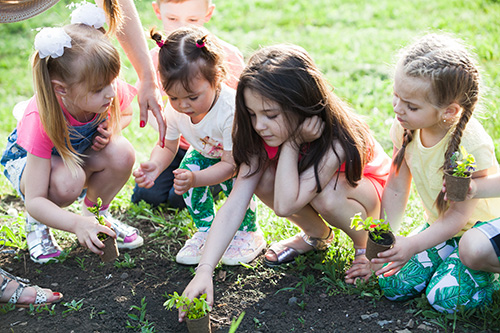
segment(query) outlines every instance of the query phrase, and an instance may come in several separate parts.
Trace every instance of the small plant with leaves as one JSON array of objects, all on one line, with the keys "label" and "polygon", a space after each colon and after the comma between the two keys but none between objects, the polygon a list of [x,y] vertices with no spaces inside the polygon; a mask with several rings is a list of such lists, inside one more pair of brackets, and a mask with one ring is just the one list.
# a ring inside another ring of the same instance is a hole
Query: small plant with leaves
[{"label": "small plant with leaves", "polygon": [[204,294],[197,298],[196,297],[192,300],[186,296],[180,295],[175,291],[174,294],[170,294],[168,300],[164,302],[164,306],[168,309],[176,308],[177,309],[182,308],[182,311],[185,311],[188,319],[198,319],[204,317],[210,310],[210,306],[206,300],[207,294]]},{"label": "small plant with leaves", "polygon": [[471,154],[467,152],[464,146],[460,146],[460,150],[453,153],[450,159],[450,168],[452,171],[452,175],[458,177],[468,177],[476,170],[477,166],[476,167],[475,157]]},{"label": "small plant with leaves", "polygon": [[[100,224],[105,226],[106,224],[105,218],[101,215],[100,214],[100,209],[102,206],[102,199],[98,196],[96,205],[92,207],[87,207],[88,211],[89,211],[95,215],[97,220]],[[104,233],[99,233],[98,235],[98,239],[102,241],[103,241],[109,236]]]},{"label": "small plant with leaves", "polygon": [[383,219],[374,219],[370,216],[363,220],[360,213],[356,213],[351,219],[351,228],[355,228],[355,230],[364,230],[368,231],[371,235],[372,239],[376,241],[381,240],[383,238],[382,234],[390,232],[390,224]]}]

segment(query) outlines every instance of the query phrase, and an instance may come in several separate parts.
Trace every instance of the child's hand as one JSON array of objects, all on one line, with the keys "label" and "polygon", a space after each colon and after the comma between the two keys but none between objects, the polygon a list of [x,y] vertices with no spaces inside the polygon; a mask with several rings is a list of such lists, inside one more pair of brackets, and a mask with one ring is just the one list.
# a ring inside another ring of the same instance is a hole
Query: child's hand
[{"label": "child's hand", "polygon": [[81,216],[80,219],[76,223],[76,228],[74,232],[77,237],[79,242],[82,246],[86,247],[96,254],[103,254],[102,248],[104,247],[104,244],[98,239],[97,234],[101,232],[106,234],[111,237],[116,238],[115,232],[109,228],[110,225],[108,221],[106,226],[100,225],[97,220],[94,216]]},{"label": "child's hand", "polygon": [[[194,278],[190,282],[187,286],[183,293],[186,296],[190,299],[197,297],[204,294],[208,294],[206,300],[212,308],[213,304],[213,289],[212,272],[211,268],[200,266]],[[182,311],[182,309],[179,309],[179,322],[181,322],[185,319],[186,311]],[[207,271],[201,271],[204,267]]]},{"label": "child's hand", "polygon": [[[473,199],[477,193],[477,185],[474,179],[471,179],[471,182],[469,186],[468,192],[466,196],[466,200],[471,199]],[[444,179],[443,182],[442,192],[445,193],[444,198],[445,202],[446,201],[448,200],[447,196],[446,187],[446,182]]]},{"label": "child's hand", "polygon": [[370,261],[374,264],[378,264],[389,263],[389,264],[376,271],[376,276],[382,275],[385,277],[391,276],[397,273],[411,258],[415,253],[413,252],[411,242],[409,238],[404,237],[400,236],[396,236],[396,241],[393,248],[385,251],[378,254],[378,258],[375,258]]},{"label": "child's hand", "polygon": [[296,140],[298,144],[309,143],[307,142],[312,142],[317,139],[321,136],[324,129],[325,123],[319,116],[315,116],[304,119],[304,121],[299,127],[298,135]]},{"label": "child's hand", "polygon": [[139,187],[150,188],[154,185],[154,180],[158,177],[158,173],[159,173],[157,164],[151,161],[147,161],[140,164],[139,168],[133,172],[133,176],[135,177],[135,181]]},{"label": "child's hand", "polygon": [[109,143],[111,135],[111,133],[108,129],[108,121],[106,120],[97,126],[97,131],[99,134],[94,137],[93,142],[92,149],[95,151],[99,151],[105,148],[108,143]]},{"label": "child's hand", "polygon": [[189,170],[183,169],[177,169],[173,171],[173,173],[175,178],[174,181],[174,188],[175,192],[177,195],[181,195],[185,193],[190,189],[192,188],[195,182],[195,176],[193,172]]}]

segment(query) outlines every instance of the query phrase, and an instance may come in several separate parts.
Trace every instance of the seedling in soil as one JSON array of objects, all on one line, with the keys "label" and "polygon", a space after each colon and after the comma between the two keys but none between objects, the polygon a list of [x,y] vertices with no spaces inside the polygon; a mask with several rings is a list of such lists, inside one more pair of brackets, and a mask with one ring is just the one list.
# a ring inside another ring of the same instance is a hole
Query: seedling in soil
[{"label": "seedling in soil", "polygon": [[80,310],[83,305],[83,300],[85,299],[82,299],[78,301],[73,300],[70,302],[63,303],[63,306],[66,306],[68,309],[62,312],[63,317],[66,313],[68,313],[74,311],[76,312]]},{"label": "seedling in soil", "polygon": [[[92,207],[87,207],[88,211],[89,211],[95,215],[97,220],[100,224],[105,226],[106,224],[105,218],[101,215],[100,214],[100,209],[102,206],[102,199],[98,196],[96,205]],[[103,233],[98,233],[98,239],[102,241],[103,241],[109,236]]]},{"label": "seedling in soil", "polygon": [[145,318],[146,314],[146,308],[147,304],[145,301],[145,296],[141,300],[141,306],[139,307],[135,305],[131,306],[131,310],[135,310],[139,311],[139,317],[135,314],[128,314],[128,317],[138,323],[135,325],[128,320],[127,321],[127,328],[137,329],[139,331],[145,333],[151,333],[156,332],[154,325],[154,322],[150,322]]},{"label": "seedling in soil", "polygon": [[82,258],[79,257],[75,258],[75,259],[80,267],[82,271],[85,271],[86,267],[85,269],[85,263],[84,265],[85,258]]},{"label": "seedling in soil", "polygon": [[210,310],[210,306],[206,300],[207,294],[202,294],[199,298],[195,298],[191,301],[187,296],[181,295],[174,291],[174,294],[170,294],[168,300],[164,302],[164,306],[168,309],[177,309],[182,308],[182,311],[186,312],[187,318],[190,319],[198,319],[204,317]]},{"label": "seedling in soil", "polygon": [[135,259],[131,257],[127,252],[126,254],[125,252],[123,261],[118,261],[118,260],[114,262],[114,266],[117,268],[134,268],[135,266]]}]

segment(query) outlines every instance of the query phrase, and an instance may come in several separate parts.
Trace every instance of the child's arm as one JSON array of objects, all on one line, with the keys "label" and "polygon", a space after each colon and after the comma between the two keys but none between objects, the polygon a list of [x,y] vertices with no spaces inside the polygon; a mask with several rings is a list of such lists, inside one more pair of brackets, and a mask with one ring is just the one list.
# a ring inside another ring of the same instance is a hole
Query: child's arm
[{"label": "child's arm", "polygon": [[[306,170],[299,175],[298,169],[299,149],[300,144],[304,142],[312,142],[322,134],[324,123],[318,116],[307,118],[300,127],[301,135],[297,139],[291,138],[282,145],[278,162],[275,181],[274,210],[279,216],[289,216],[294,214],[305,206],[317,195],[316,190],[316,180],[313,166]],[[320,163],[318,168],[319,180],[323,189],[330,181],[341,164],[332,149],[329,149]],[[345,159],[343,150],[340,145],[336,144],[336,150],[341,161]],[[293,141],[291,140],[302,140],[302,142]]]},{"label": "child's arm", "polygon": [[221,161],[205,169],[198,171],[192,171],[184,169],[179,169],[172,171],[175,177],[174,184],[175,194],[181,195],[188,191],[190,188],[215,185],[220,183],[232,177],[234,173],[234,162],[231,151],[224,151],[222,156]]},{"label": "child's arm", "polygon": [[149,161],[141,163],[138,169],[133,172],[133,175],[138,186],[141,187],[149,188],[153,186],[156,179],[171,163],[177,153],[179,143],[179,139],[174,140],[166,140],[164,149],[157,145],[155,145],[151,154]]},{"label": "child's arm", "polygon": [[[383,192],[381,203],[380,218],[387,220],[390,224],[392,229],[396,231],[400,228],[409,196],[411,185],[412,176],[404,158],[398,173],[395,166],[391,164],[391,168],[386,185]],[[394,146],[393,153],[393,159],[398,154],[399,150]]]},{"label": "child's arm", "polygon": [[469,199],[474,198],[485,198],[500,197],[500,172],[489,176],[477,178],[478,177],[473,177],[470,185],[469,192],[467,196]]},{"label": "child's arm", "polygon": [[98,233],[102,232],[112,237],[116,237],[115,233],[107,227],[100,225],[93,216],[81,216],[62,209],[48,198],[49,186],[49,181],[51,174],[51,159],[44,159],[28,153],[27,161],[23,177],[25,200],[26,208],[30,215],[38,221],[50,227],[74,233],[77,237],[81,245],[87,247],[93,252],[97,254],[104,253],[99,249],[105,246],[97,237]]},{"label": "child's arm", "polygon": [[[377,264],[390,263],[375,273],[378,275],[390,276],[396,273],[410,260],[412,256],[435,246],[451,238],[455,235],[466,225],[478,202],[479,201],[474,199],[461,202],[451,202],[449,208],[435,222],[422,232],[410,237],[397,237],[396,242],[393,248],[379,254],[379,258],[372,259],[372,263]],[[474,173],[474,177],[483,177],[487,174],[488,170],[483,170]]]},{"label": "child's arm", "polygon": [[[249,177],[244,176],[249,173],[250,167],[246,165],[242,165],[239,172],[231,192],[224,204],[218,211],[210,229],[201,260],[196,270],[196,274],[184,291],[184,294],[191,299],[205,293],[207,294],[207,301],[212,305],[214,300],[213,295],[213,286],[212,277],[214,269],[227,248],[239,227],[245,215],[248,206],[262,175],[263,170]],[[185,312],[179,310],[179,320],[182,321],[185,316]]]},{"label": "child's arm", "polygon": [[120,114],[120,126],[121,130],[125,129],[131,122],[133,117],[133,110],[131,106],[129,104],[129,106],[122,110]]}]

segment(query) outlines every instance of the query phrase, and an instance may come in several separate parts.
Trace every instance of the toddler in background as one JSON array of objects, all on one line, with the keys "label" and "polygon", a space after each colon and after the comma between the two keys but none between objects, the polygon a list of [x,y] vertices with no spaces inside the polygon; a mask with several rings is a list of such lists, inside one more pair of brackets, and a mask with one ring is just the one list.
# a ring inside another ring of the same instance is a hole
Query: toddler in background
[{"label": "toddler in background", "polygon": [[[202,26],[210,20],[215,10],[215,6],[211,0],[159,0],[151,3],[158,19],[162,21],[164,33],[168,34],[177,28],[191,26]],[[170,165],[160,174],[151,188],[143,188],[135,186],[131,201],[136,204],[142,200],[148,203],[156,206],[162,203],[168,203],[171,208],[185,208],[183,197],[176,194],[173,188],[173,171],[178,168],[189,147],[189,143],[181,136],[178,152]],[[224,65],[227,71],[227,75],[223,82],[229,87],[236,89],[239,77],[244,67],[244,59],[238,48],[214,36],[224,52]],[[156,47],[151,50],[151,55],[155,68],[158,68],[158,55],[160,48]],[[211,187],[213,197],[220,191],[220,186]],[[154,117],[148,117],[152,127],[157,128]],[[165,101],[166,97],[164,90],[162,91]]]},{"label": "toddler in background", "polygon": [[[177,152],[181,135],[185,137],[191,146],[182,161],[179,168],[174,171],[174,188],[176,193],[183,196],[187,207],[196,225],[198,230],[179,252],[175,258],[178,263],[192,265],[197,264],[200,260],[207,235],[215,216],[213,196],[209,190],[210,185],[220,184],[225,194],[229,195],[233,186],[234,162],[232,155],[232,132],[235,104],[235,91],[223,83],[226,71],[223,62],[223,52],[216,39],[203,28],[193,27],[176,29],[163,41],[161,34],[152,31],[151,35],[160,48],[158,67],[163,88],[168,97],[168,104],[165,109],[167,124],[165,148],[155,145],[149,161],[141,163],[139,168],[133,173],[138,186],[150,188],[158,177],[172,162]],[[245,217],[238,223],[239,229],[228,248],[222,257],[222,263],[232,265],[253,260],[266,245],[261,233],[257,231],[255,208],[255,199],[244,203]]]}]

